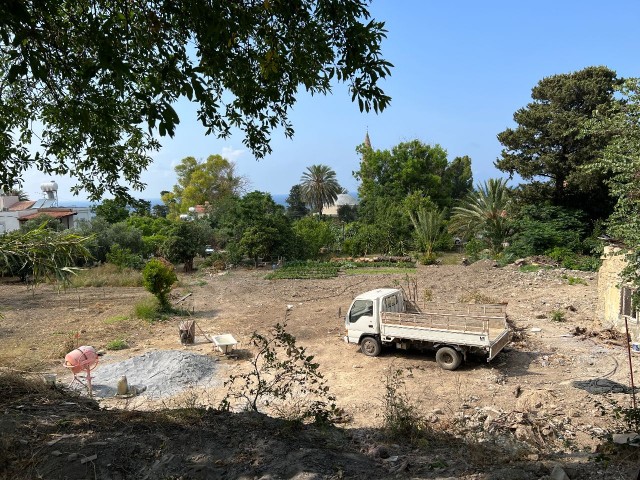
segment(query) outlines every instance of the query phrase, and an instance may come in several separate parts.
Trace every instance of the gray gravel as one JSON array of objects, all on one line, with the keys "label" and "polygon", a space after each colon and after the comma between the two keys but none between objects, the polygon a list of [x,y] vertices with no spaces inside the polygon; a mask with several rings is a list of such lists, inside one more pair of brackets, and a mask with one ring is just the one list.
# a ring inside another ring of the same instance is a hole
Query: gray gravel
[{"label": "gray gravel", "polygon": [[216,362],[212,357],[183,351],[167,350],[169,351],[154,351],[116,363],[106,364],[99,364],[92,373],[93,394],[98,397],[107,398],[115,395],[118,381],[122,375],[126,375],[129,386],[146,387],[145,391],[140,394],[154,399],[172,396],[190,387],[197,386],[213,386],[221,383],[215,378],[216,368]]}]

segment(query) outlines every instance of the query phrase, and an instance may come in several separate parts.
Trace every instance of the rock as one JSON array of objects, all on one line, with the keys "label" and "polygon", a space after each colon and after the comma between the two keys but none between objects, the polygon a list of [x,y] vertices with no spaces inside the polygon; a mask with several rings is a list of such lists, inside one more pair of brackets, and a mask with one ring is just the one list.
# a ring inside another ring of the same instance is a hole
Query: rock
[{"label": "rock", "polygon": [[79,454],[77,453],[72,453],[68,455],[67,458],[68,461],[74,461],[78,459],[79,458]]},{"label": "rock", "polygon": [[626,433],[624,434],[613,434],[612,441],[617,444],[626,444],[638,447],[640,444],[640,435],[633,433]]},{"label": "rock", "polygon": [[374,447],[369,450],[369,455],[375,458],[387,459],[390,455],[388,450],[385,446],[381,445],[379,445]]},{"label": "rock", "polygon": [[568,476],[561,466],[559,465],[555,465],[550,475],[550,479],[553,480],[570,480]]}]

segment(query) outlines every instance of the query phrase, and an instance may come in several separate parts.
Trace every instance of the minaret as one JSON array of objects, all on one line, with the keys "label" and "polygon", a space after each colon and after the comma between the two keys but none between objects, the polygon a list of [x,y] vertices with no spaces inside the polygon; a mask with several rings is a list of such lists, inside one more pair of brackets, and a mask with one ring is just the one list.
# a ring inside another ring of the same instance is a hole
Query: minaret
[{"label": "minaret", "polygon": [[366,147],[371,148],[372,148],[368,132],[368,128],[365,137],[364,143]]}]

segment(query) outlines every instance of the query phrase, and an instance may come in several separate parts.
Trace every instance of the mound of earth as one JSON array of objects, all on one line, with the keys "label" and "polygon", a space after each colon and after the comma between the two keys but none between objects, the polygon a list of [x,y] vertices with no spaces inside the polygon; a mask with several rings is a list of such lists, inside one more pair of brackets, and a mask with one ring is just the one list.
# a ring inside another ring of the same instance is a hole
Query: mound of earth
[{"label": "mound of earth", "polygon": [[137,388],[141,395],[154,399],[171,397],[190,387],[213,387],[221,382],[215,378],[216,361],[213,357],[189,352],[172,350],[153,351],[118,362],[98,366],[92,374],[93,395],[103,398],[112,397],[117,393],[117,384],[121,376],[126,376],[129,385]]}]

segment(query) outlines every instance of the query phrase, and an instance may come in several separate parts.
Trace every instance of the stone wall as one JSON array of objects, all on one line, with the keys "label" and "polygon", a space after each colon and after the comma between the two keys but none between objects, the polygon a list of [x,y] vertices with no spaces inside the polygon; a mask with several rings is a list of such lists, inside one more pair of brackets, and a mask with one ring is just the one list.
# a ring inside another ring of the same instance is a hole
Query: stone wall
[{"label": "stone wall", "polygon": [[618,327],[621,322],[619,317],[620,305],[620,274],[626,265],[625,256],[618,247],[606,246],[602,258],[602,264],[598,272],[598,294],[597,315],[605,327],[614,326]]},{"label": "stone wall", "polygon": [[[597,311],[597,315],[604,328],[613,327],[620,331],[625,332],[624,318],[620,315],[621,293],[620,283],[621,279],[620,275],[626,264],[624,251],[623,253],[619,247],[606,246],[602,258],[603,262],[598,272],[597,292],[598,294]],[[636,341],[640,340],[640,325],[636,319],[629,319],[629,331],[632,341]]]}]

